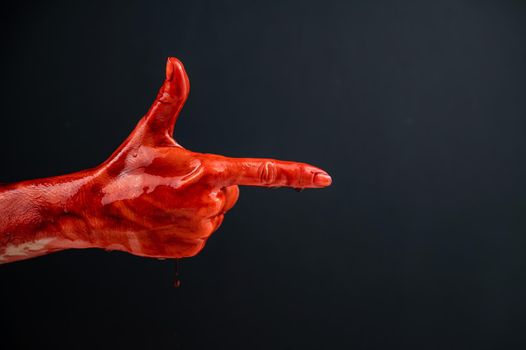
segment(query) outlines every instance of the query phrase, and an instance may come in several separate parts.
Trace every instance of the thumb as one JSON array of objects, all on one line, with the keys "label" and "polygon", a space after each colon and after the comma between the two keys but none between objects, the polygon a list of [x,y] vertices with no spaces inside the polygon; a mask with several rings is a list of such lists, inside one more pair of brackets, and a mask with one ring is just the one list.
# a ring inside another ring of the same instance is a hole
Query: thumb
[{"label": "thumb", "polygon": [[166,66],[166,78],[159,91],[157,96],[149,110],[143,118],[145,125],[147,135],[147,139],[151,140],[155,143],[163,143],[167,138],[171,140],[176,120],[188,96],[190,87],[189,80],[182,63],[176,57],[169,57]]}]

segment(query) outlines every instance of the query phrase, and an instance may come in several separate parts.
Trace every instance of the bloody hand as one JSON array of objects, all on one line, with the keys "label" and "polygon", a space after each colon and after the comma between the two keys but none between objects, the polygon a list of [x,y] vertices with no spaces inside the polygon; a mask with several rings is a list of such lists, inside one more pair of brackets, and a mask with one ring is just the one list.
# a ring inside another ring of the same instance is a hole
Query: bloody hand
[{"label": "bloody hand", "polygon": [[130,135],[109,159],[96,168],[60,177],[27,181],[0,187],[0,262],[16,261],[68,248],[98,248],[122,250],[137,255],[162,258],[175,258],[193,256],[203,248],[208,237],[220,226],[225,214],[237,201],[239,194],[238,185],[274,187],[318,188],[330,185],[332,179],[325,171],[307,164],[266,159],[242,158],[231,158],[210,154],[195,153],[180,146],[172,137],[175,121],[189,93],[189,81],[182,64],[175,58],[169,58],[166,67],[166,79],[150,109]]}]

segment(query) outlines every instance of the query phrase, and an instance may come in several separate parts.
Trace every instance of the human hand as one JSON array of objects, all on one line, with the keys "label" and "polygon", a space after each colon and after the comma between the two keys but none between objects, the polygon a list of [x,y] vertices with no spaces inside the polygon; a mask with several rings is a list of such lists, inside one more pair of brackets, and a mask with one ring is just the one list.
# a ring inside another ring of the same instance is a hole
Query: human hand
[{"label": "human hand", "polygon": [[[332,180],[326,172],[308,164],[267,159],[243,158],[230,158],[218,155],[192,152],[179,145],[172,137],[175,122],[189,94],[189,81],[181,61],[169,57],[166,68],[166,78],[151,108],[124,142],[106,161],[96,168],[69,175],[13,185],[13,189],[0,194],[0,208],[2,202],[16,201],[21,195],[40,200],[31,202],[38,206],[34,212],[49,213],[37,219],[28,218],[22,226],[18,221],[0,223],[0,231],[8,232],[24,244],[5,249],[19,255],[2,255],[7,262],[69,248],[99,248],[125,251],[136,255],[161,258],[176,258],[193,256],[203,248],[208,238],[221,224],[225,214],[238,201],[239,185],[272,187],[317,188],[329,186]],[[29,244],[25,239],[18,239],[22,232],[33,229],[35,221],[40,231]]]},{"label": "human hand", "polygon": [[99,168],[98,177],[103,179],[93,212],[97,215],[91,222],[97,222],[95,244],[104,248],[124,250],[137,255],[170,258],[192,256],[200,251],[208,238],[221,224],[225,214],[237,201],[239,194],[238,185],[275,187],[316,188],[330,186],[331,178],[323,170],[307,164],[266,159],[231,158],[210,154],[195,153],[180,146],[172,137],[175,122],[189,92],[189,81],[182,64],[175,58],[168,58],[166,70],[166,79],[149,111],[129,137],[107,162]]}]

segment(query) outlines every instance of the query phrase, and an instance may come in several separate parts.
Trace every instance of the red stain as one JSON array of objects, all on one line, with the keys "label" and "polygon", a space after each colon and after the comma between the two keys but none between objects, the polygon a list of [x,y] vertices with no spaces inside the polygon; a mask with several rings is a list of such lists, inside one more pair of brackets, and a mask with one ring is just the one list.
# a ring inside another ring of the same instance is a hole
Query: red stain
[{"label": "red stain", "polygon": [[188,96],[190,84],[182,63],[175,58],[169,58],[166,67],[166,78],[152,106],[126,140],[105,162],[94,168],[63,176],[19,182],[0,187],[0,263],[25,259],[68,248],[99,248],[124,251],[141,256],[161,258],[177,258],[193,256],[203,248],[207,239],[220,225],[226,212],[233,207],[239,196],[239,185],[274,187],[290,187],[298,189],[327,187],[332,181],[326,172],[308,164],[267,159],[247,158],[232,158],[211,154],[196,153],[182,147],[172,137],[175,122]]}]

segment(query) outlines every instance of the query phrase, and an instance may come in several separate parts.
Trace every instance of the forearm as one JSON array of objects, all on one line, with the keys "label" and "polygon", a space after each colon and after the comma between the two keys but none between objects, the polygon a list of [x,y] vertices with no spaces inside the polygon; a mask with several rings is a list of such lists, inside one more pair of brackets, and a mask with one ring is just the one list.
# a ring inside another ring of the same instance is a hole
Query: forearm
[{"label": "forearm", "polygon": [[81,191],[90,180],[91,174],[87,171],[74,174],[44,179],[21,182],[0,187],[0,263],[6,263],[30,258],[69,248],[83,248],[91,246],[90,240],[91,230],[83,208]]}]

